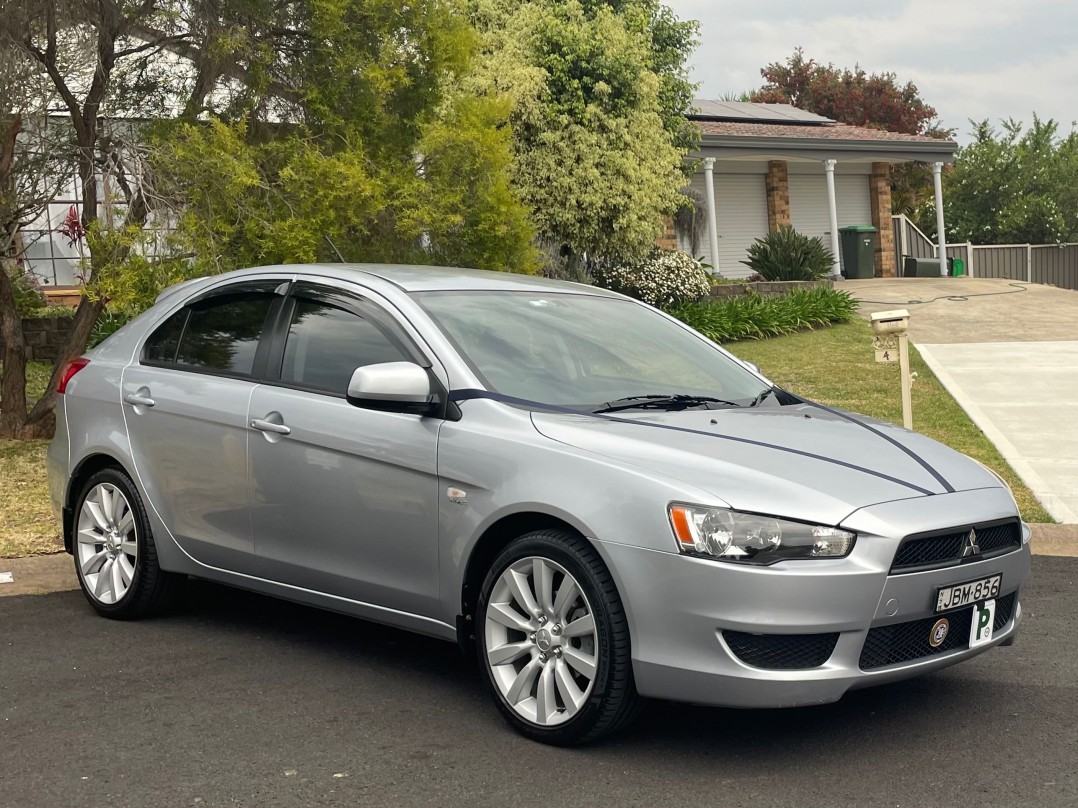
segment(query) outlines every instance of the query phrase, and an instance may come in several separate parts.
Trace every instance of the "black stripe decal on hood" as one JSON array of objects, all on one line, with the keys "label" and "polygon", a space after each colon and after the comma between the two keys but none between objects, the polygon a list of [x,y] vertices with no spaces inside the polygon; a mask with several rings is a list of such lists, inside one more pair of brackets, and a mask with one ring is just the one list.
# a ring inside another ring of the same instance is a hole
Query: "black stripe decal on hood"
[{"label": "black stripe decal on hood", "polygon": [[[456,402],[479,399],[485,399],[524,407],[528,409],[583,416],[618,423],[655,428],[721,439],[770,449],[813,459],[843,467],[879,478],[928,496],[938,494],[914,484],[871,469],[809,452],[750,439],[665,424],[621,418],[598,413],[593,413],[525,399],[480,389],[463,389],[450,392],[449,401]],[[955,490],[944,483],[949,493]]]},{"label": "black stripe decal on hood", "polygon": [[869,424],[843,412],[812,401],[803,402],[847,420],[864,428],[895,446],[906,454],[920,465],[937,480],[947,493],[954,493],[956,489],[952,487],[949,483],[937,470],[921,457],[900,442]]}]

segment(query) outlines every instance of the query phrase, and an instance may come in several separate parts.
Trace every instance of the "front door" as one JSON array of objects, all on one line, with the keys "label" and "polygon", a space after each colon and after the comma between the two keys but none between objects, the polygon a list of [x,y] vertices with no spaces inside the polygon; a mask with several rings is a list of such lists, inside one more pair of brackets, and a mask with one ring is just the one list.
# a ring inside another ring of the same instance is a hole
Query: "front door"
[{"label": "front door", "polygon": [[437,442],[441,420],[417,415],[360,409],[346,402],[345,393],[352,371],[360,365],[416,359],[414,349],[385,312],[368,302],[301,282],[288,303],[266,383],[254,390],[249,407],[249,472],[252,519],[260,577],[412,614],[434,615],[438,605]]}]

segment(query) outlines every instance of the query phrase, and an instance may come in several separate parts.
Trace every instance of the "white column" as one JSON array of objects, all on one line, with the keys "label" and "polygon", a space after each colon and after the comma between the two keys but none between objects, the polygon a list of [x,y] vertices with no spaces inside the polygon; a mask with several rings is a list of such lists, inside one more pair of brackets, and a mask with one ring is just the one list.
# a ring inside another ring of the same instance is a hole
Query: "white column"
[{"label": "white column", "polygon": [[705,158],[704,163],[706,198],[708,218],[708,228],[711,257],[712,274],[719,275],[719,266],[717,211],[715,197],[713,171],[716,158]]},{"label": "white column", "polygon": [[841,279],[840,260],[840,242],[838,229],[837,208],[834,174],[837,161],[833,158],[824,161],[828,199],[828,207],[831,236],[831,248],[834,258],[834,262],[832,270],[832,279],[837,280]]},{"label": "white column", "polygon": [[933,175],[935,198],[936,218],[939,262],[940,266],[940,276],[948,276],[947,265],[946,240],[944,225],[944,218],[942,188],[942,162],[934,162],[933,167]]}]

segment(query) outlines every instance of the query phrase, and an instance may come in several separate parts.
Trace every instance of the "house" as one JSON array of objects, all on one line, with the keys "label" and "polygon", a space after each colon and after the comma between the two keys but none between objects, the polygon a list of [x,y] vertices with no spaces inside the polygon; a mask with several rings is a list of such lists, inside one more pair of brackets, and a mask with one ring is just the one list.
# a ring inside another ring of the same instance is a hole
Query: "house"
[{"label": "house", "polygon": [[[891,217],[890,166],[915,161],[934,165],[936,200],[941,199],[940,174],[943,165],[954,161],[956,142],[842,124],[788,105],[696,100],[696,112],[688,117],[701,129],[700,147],[690,156],[699,165],[691,181],[692,196],[705,202],[707,224],[694,252],[725,278],[744,278],[753,273],[742,261],[754,240],[782,225],[790,225],[800,232],[821,238],[840,260],[838,229],[850,225],[874,225],[878,231],[875,266],[876,276],[895,276],[897,272]],[[693,250],[685,235],[674,234],[681,249]],[[942,236],[939,255],[947,255]],[[838,275],[840,267],[837,260],[833,274]]]},{"label": "house", "polygon": [[[937,199],[941,199],[940,169],[954,160],[956,142],[846,125],[787,105],[695,100],[696,112],[689,116],[701,130],[701,143],[689,157],[698,165],[689,187],[706,210],[705,225],[696,245],[671,229],[661,244],[685,250],[702,257],[721,277],[747,278],[752,272],[741,262],[754,239],[785,223],[808,235],[820,237],[836,254],[835,276],[840,271],[839,227],[872,224],[878,229],[875,273],[886,277],[897,274],[891,215],[890,165],[916,161],[934,165]],[[64,234],[64,222],[81,206],[78,183],[73,178],[40,219],[21,231],[24,261],[46,286],[78,284],[81,255],[80,246]]]}]

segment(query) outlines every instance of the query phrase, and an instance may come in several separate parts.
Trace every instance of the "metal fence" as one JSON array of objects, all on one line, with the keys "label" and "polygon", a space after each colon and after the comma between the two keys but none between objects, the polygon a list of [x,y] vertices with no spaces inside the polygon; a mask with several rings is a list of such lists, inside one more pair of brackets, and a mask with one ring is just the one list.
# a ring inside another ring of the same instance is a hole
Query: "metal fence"
[{"label": "metal fence", "polygon": [[[1078,244],[1046,245],[976,245],[968,243],[948,244],[946,250],[948,257],[962,259],[967,276],[981,278],[998,278],[1053,285],[1062,288],[1078,290]],[[934,258],[937,254],[937,245],[922,232],[904,214],[891,217],[894,235],[896,267],[901,274],[903,257]]]}]

